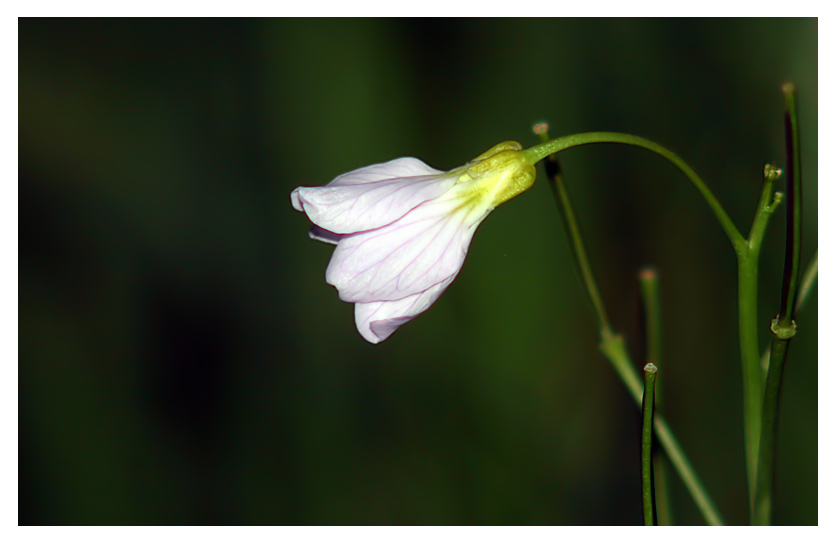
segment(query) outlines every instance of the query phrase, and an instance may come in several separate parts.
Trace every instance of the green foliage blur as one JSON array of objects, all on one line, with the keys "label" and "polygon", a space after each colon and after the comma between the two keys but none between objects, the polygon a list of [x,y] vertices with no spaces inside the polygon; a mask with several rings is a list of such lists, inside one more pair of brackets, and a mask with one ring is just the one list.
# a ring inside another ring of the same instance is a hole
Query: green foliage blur
[{"label": "green foliage blur", "polygon": [[[307,238],[308,219],[290,208],[289,192],[298,185],[323,185],[342,172],[403,156],[415,156],[440,169],[454,168],[505,139],[537,144],[530,124],[548,118],[553,136],[590,131],[620,131],[649,138],[678,153],[708,182],[744,234],[751,224],[766,161],[784,163],[781,83],[790,80],[798,86],[804,180],[803,268],[817,245],[817,19],[165,20],[21,20],[19,24],[19,340],[20,524],[641,524],[639,413],[597,346],[596,321],[580,287],[542,169],[534,188],[495,211],[478,230],[459,278],[432,308],[376,347],[365,342],[354,329],[353,311],[323,279],[332,248]],[[729,524],[747,524],[740,367],[737,342],[735,257],[719,226],[698,193],[671,165],[644,150],[601,144],[568,151],[560,157],[614,329],[625,333],[638,365],[641,360],[638,270],[652,264],[661,274],[665,349],[659,373],[664,413]],[[775,521],[779,524],[817,524],[817,301],[814,293],[789,352],[780,421]],[[771,223],[761,261],[761,344],[767,346],[769,321],[778,311],[783,249],[783,207]],[[676,524],[703,522],[677,477],[671,476]]]}]

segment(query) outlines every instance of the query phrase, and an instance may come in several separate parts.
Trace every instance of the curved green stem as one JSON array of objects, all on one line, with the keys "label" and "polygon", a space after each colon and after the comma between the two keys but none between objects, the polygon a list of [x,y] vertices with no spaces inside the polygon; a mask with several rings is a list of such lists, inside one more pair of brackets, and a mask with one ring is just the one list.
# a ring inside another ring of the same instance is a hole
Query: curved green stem
[{"label": "curved green stem", "polygon": [[704,198],[714,213],[735,249],[741,251],[746,246],[746,241],[719,202],[702,179],[677,155],[662,146],[640,137],[626,134],[603,132],[590,132],[561,137],[530,148],[523,152],[531,163],[535,163],[552,154],[574,147],[595,143],[614,143],[630,145],[646,149],[663,157],[676,166],[692,183]]}]

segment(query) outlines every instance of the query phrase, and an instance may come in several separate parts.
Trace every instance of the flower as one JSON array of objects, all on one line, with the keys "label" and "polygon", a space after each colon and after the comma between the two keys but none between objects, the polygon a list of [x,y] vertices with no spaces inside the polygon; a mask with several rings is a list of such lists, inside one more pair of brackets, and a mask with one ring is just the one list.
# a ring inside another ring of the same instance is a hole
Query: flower
[{"label": "flower", "polygon": [[428,309],[455,278],[462,266],[475,229],[495,207],[529,188],[535,180],[535,167],[521,151],[522,146],[515,142],[505,142],[492,148],[464,166],[447,172],[439,171],[412,157],[402,158],[358,169],[339,176],[324,187],[297,187],[291,194],[292,207],[305,213],[314,225],[310,232],[311,238],[337,245],[326,272],[326,281],[337,288],[341,299],[355,304],[356,328],[367,341],[376,344],[386,339],[401,325]]}]

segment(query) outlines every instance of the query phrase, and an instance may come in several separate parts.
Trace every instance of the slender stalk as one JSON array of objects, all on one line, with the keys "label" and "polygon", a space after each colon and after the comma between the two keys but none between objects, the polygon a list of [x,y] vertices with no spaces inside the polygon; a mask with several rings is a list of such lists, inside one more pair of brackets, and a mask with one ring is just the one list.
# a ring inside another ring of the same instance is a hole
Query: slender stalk
[{"label": "slender stalk", "polygon": [[764,394],[756,489],[754,524],[768,526],[771,522],[775,468],[775,454],[779,400],[784,366],[790,341],[796,331],[794,312],[800,257],[801,201],[801,179],[799,139],[794,85],[788,83],[783,89],[785,100],[785,126],[787,158],[787,211],[784,271],[779,315],[772,322],[771,329],[773,334],[770,351],[770,360]]},{"label": "slender stalk", "polygon": [[754,512],[754,500],[756,480],[758,449],[760,437],[763,382],[760,364],[760,352],[758,336],[757,305],[758,283],[758,262],[757,255],[738,255],[738,314],[743,382],[743,392],[744,442],[748,485],[750,518]]},{"label": "slender stalk", "polygon": [[773,194],[774,183],[781,174],[781,170],[772,164],[767,164],[764,168],[762,191],[745,249],[738,252],[738,285],[739,331],[744,392],[744,440],[748,489],[750,518],[753,519],[759,444],[761,428],[763,389],[763,372],[760,361],[759,332],[757,307],[758,297],[758,282],[759,256],[764,234],[770,218],[784,196],[780,193]]},{"label": "slender stalk", "polygon": [[654,497],[652,452],[653,430],[654,396],[657,368],[651,361],[644,368],[645,385],[642,406],[642,422],[641,455],[642,497],[644,526],[655,526],[654,511]]},{"label": "slender stalk", "polygon": [[[640,407],[642,400],[642,387],[641,380],[627,353],[622,337],[613,333],[609,325],[604,306],[595,282],[571,202],[562,179],[561,171],[556,159],[547,154],[539,157],[535,162],[547,157],[548,177],[560,209],[564,211],[563,223],[572,248],[572,253],[581,276],[583,284],[596,312],[601,340],[601,349],[612,365],[634,399]],[[709,525],[724,525],[720,515],[663,417],[657,416],[654,424],[658,439]],[[541,131],[534,130],[544,139],[548,139],[547,126]],[[528,150],[539,148],[557,140],[552,140]],[[566,209],[573,211],[570,215],[565,213]]]},{"label": "slender stalk", "polygon": [[786,233],[786,247],[781,302],[778,318],[779,326],[786,327],[791,325],[793,308],[797,290],[797,284],[800,261],[801,237],[801,176],[800,149],[795,90],[793,84],[789,83],[783,87],[785,102],[785,123],[787,166],[788,173],[787,180],[787,210]]},{"label": "slender stalk", "polygon": [[704,198],[714,213],[733,246],[738,249],[747,245],[745,240],[719,202],[702,179],[678,156],[664,147],[646,139],[631,135],[606,132],[590,132],[561,137],[530,148],[524,151],[529,161],[533,164],[552,154],[574,147],[596,143],[614,143],[630,145],[643,148],[653,152],[665,158],[679,169],[691,182]]},{"label": "slender stalk", "polygon": [[[643,324],[645,331],[645,351],[644,360],[654,362],[656,367],[661,367],[662,353],[662,324],[660,295],[658,273],[652,268],[645,268],[639,274],[639,280],[642,294]],[[668,486],[668,468],[666,462],[658,448],[653,448],[653,462],[654,470],[653,474],[657,520],[658,525],[667,526],[673,525],[672,511]],[[662,391],[660,379],[657,374],[655,389],[655,406],[662,410]]]},{"label": "slender stalk", "polygon": [[559,162],[552,158],[544,162],[549,182],[556,201],[561,209],[560,217],[571,247],[572,254],[577,257],[573,260],[580,279],[585,287],[585,291],[593,307],[599,329],[609,335],[613,335],[602,297],[598,289],[585,248],[575,212],[564,183]]},{"label": "slender stalk", "polygon": [[779,339],[775,335],[771,341],[769,369],[765,388],[762,421],[762,431],[759,451],[757,481],[756,489],[754,525],[770,525],[771,523],[777,425],[778,406],[784,365],[788,347],[788,341]]}]

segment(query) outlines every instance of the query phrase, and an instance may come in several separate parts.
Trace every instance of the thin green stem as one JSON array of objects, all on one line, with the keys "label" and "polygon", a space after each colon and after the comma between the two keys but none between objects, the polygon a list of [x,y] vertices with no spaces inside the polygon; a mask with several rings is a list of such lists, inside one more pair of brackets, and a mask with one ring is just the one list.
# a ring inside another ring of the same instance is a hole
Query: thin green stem
[{"label": "thin green stem", "polygon": [[801,236],[801,176],[800,149],[795,90],[793,84],[787,83],[783,89],[785,100],[785,124],[787,164],[787,201],[786,246],[781,303],[778,320],[780,326],[787,327],[791,325],[793,314],[794,301],[796,296],[798,275],[800,262]]},{"label": "thin green stem", "polygon": [[777,421],[779,400],[782,381],[784,363],[786,359],[789,342],[773,336],[770,349],[770,358],[769,369],[765,386],[762,419],[762,430],[759,451],[755,506],[755,516],[753,524],[758,525],[770,525],[772,512]]},{"label": "thin green stem", "polygon": [[799,138],[794,85],[788,83],[783,89],[785,100],[785,127],[787,158],[787,211],[784,271],[779,315],[772,321],[771,329],[773,334],[770,351],[770,360],[764,393],[756,488],[754,523],[768,526],[771,522],[775,468],[775,454],[780,391],[789,342],[796,332],[794,313],[800,257],[801,203],[801,179]]},{"label": "thin green stem", "polygon": [[642,421],[641,456],[642,498],[644,526],[655,526],[654,511],[654,495],[652,454],[654,403],[654,396],[657,368],[651,361],[645,365],[644,370],[645,385],[642,403]]},{"label": "thin green stem", "polygon": [[611,335],[612,332],[604,303],[597,286],[583,241],[576,215],[565,185],[559,163],[556,159],[550,158],[545,164],[547,171],[547,177],[555,199],[562,212],[560,216],[571,247],[572,254],[577,257],[573,260],[580,279],[585,287],[585,291],[593,307],[599,329]]},{"label": "thin green stem", "polygon": [[771,164],[767,164],[764,168],[762,192],[756,212],[745,251],[738,251],[739,304],[739,329],[744,391],[744,430],[750,517],[754,518],[754,507],[761,426],[764,376],[760,360],[759,333],[757,307],[759,256],[764,234],[770,218],[782,199],[782,193],[772,193],[774,183],[781,174],[781,170]]},{"label": "thin green stem", "polygon": [[746,245],[746,241],[736,227],[717,199],[702,179],[677,155],[662,146],[640,137],[625,134],[605,132],[592,132],[572,135],[554,139],[528,149],[523,152],[532,164],[538,162],[548,156],[573,147],[596,143],[614,143],[630,145],[646,149],[659,155],[671,162],[687,177],[704,198],[714,213],[732,244],[738,250]]},{"label": "thin green stem", "polygon": [[748,254],[738,255],[738,308],[739,334],[743,379],[743,393],[744,441],[749,499],[750,517],[754,512],[754,497],[756,480],[758,449],[760,437],[763,382],[759,359],[760,353],[758,334],[757,305],[758,283],[758,267],[757,250],[754,255]]},{"label": "thin green stem", "polygon": [[[645,353],[644,360],[654,362],[657,368],[662,366],[662,324],[659,279],[658,273],[652,268],[645,268],[639,274],[639,280],[641,289],[643,316],[643,324],[645,331]],[[672,511],[668,483],[668,469],[666,461],[658,448],[654,448],[653,455],[655,500],[658,525],[665,526],[673,525]],[[655,406],[662,410],[662,384],[657,374],[655,389]]]}]

